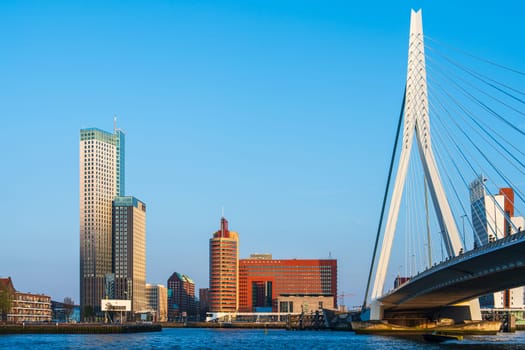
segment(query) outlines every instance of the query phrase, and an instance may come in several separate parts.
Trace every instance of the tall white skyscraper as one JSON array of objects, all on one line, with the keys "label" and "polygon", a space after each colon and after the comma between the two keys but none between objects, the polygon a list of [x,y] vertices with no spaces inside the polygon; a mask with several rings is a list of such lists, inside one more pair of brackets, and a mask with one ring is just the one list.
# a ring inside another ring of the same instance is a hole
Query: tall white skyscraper
[{"label": "tall white skyscraper", "polygon": [[505,236],[504,227],[505,218],[503,209],[504,205],[504,195],[487,195],[484,183],[487,180],[482,176],[478,176],[470,185],[470,191],[471,211],[475,242],[476,246],[484,245],[493,240],[501,239]]},{"label": "tall white skyscraper", "polygon": [[100,311],[100,300],[105,297],[105,275],[112,273],[112,203],[116,196],[124,196],[124,135],[122,131],[115,129],[114,133],[109,133],[96,128],[80,129],[80,303],[82,319],[92,316]]},{"label": "tall white skyscraper", "polygon": [[[475,245],[481,246],[493,241],[498,240],[510,235],[514,234],[525,227],[525,219],[521,216],[514,216],[514,191],[510,188],[501,188],[498,194],[489,196],[486,192],[484,183],[486,179],[482,176],[478,176],[470,185],[471,214],[474,231]],[[491,295],[485,296],[481,299],[483,303],[491,305],[495,308],[522,308],[524,305],[524,287],[519,287],[494,293]]]}]

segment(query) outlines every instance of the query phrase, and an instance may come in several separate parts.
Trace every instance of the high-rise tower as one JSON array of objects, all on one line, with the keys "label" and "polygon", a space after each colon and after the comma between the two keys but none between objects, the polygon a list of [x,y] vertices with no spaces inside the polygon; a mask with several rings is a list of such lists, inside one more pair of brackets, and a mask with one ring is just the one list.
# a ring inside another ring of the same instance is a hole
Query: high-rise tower
[{"label": "high-rise tower", "polygon": [[[521,216],[514,216],[514,192],[512,188],[501,188],[498,194],[492,195],[486,193],[485,184],[486,179],[480,174],[470,185],[471,214],[474,232],[475,245],[479,247],[521,231],[525,224],[525,219]],[[524,286],[511,289],[509,289],[487,295],[481,298],[484,307],[497,308],[523,308],[524,304]]]},{"label": "high-rise tower", "polygon": [[112,255],[114,279],[114,297],[117,299],[124,299],[131,300],[131,310],[132,314],[145,311],[147,307],[146,292],[146,205],[142,202],[134,197],[130,196],[119,196],[114,199],[113,204],[112,222],[113,222],[113,243]]},{"label": "high-rise tower", "polygon": [[100,300],[104,298],[105,287],[104,276],[112,272],[112,202],[116,196],[124,196],[124,153],[125,139],[122,131],[115,129],[113,134],[96,128],[80,129],[80,302],[82,318],[98,312],[100,308]]},{"label": "high-rise tower", "polygon": [[228,221],[223,217],[221,220],[221,227],[219,231],[215,232],[210,240],[210,259],[209,310],[212,312],[236,312],[238,307],[238,284],[239,264],[238,253],[239,249],[238,234],[228,229]]}]

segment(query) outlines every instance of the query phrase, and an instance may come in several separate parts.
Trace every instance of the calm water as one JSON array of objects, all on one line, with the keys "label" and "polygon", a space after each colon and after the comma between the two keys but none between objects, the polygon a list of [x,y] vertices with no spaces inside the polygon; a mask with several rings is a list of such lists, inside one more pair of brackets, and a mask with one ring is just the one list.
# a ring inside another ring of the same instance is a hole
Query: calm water
[{"label": "calm water", "polygon": [[376,336],[356,335],[350,332],[308,331],[262,330],[248,330],[186,329],[166,329],[161,332],[140,334],[96,335],[14,335],[0,336],[0,349],[125,349],[262,349],[302,349],[310,350],[323,349],[372,349],[376,350],[387,349],[525,349],[525,332],[519,332],[512,334],[500,334],[496,336],[479,336],[466,339],[462,341],[438,344],[429,344],[417,338],[409,339]]}]

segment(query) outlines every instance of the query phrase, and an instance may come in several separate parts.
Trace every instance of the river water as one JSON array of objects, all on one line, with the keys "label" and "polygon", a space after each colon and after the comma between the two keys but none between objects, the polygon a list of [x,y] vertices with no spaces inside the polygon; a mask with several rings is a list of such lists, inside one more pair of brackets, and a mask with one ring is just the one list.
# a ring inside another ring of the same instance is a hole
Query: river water
[{"label": "river water", "polygon": [[309,331],[264,330],[218,329],[165,329],[161,332],[130,334],[90,335],[0,335],[0,349],[55,349],[59,350],[72,349],[220,349],[228,350],[235,349],[259,349],[263,350],[286,349],[308,350],[327,349],[464,349],[525,349],[525,332],[507,333],[502,333],[495,336],[479,336],[467,337],[461,341],[455,341],[438,344],[425,343],[421,337],[403,338],[363,335],[357,335],[352,332]]}]

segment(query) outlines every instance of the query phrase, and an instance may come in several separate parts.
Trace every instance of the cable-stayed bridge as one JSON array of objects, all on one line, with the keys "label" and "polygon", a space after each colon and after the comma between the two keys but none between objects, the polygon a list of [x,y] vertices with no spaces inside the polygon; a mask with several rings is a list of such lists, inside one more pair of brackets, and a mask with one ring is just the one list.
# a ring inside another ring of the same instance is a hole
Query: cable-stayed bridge
[{"label": "cable-stayed bridge", "polygon": [[[525,305],[523,288],[518,287],[525,285],[525,218],[519,211],[525,208],[525,195],[520,188],[525,188],[525,153],[522,146],[525,134],[525,93],[515,86],[523,86],[525,73],[442,43],[423,34],[422,10],[411,13],[406,85],[394,144],[361,318],[368,320],[393,319],[404,313],[416,313],[430,320],[449,316],[457,321],[482,319],[478,297],[489,294],[493,296],[493,306],[516,307]],[[404,252],[396,254],[396,239],[401,234],[404,239]],[[389,278],[393,284],[388,288]]]}]

